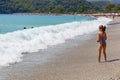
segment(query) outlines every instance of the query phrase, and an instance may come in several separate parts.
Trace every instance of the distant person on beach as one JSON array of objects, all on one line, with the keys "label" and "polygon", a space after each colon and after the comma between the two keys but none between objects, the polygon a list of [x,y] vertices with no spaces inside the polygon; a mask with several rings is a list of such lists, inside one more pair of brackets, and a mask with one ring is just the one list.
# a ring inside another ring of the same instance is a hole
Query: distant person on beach
[{"label": "distant person on beach", "polygon": [[115,17],[113,14],[113,21]]},{"label": "distant person on beach", "polygon": [[107,62],[106,51],[106,41],[107,37],[106,32],[106,26],[100,25],[99,28],[99,30],[97,42],[101,42],[100,43],[98,51],[99,52],[98,57],[98,61],[100,64],[101,55],[102,49],[103,51],[105,62]]}]

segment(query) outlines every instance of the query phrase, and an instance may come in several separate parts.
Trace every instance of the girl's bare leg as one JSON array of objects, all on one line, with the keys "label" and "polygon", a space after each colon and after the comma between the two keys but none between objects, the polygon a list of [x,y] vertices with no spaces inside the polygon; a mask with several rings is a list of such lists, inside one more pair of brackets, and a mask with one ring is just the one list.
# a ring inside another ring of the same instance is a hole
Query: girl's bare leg
[{"label": "girl's bare leg", "polygon": [[106,51],[106,46],[103,46],[103,51],[105,62],[107,62]]},{"label": "girl's bare leg", "polygon": [[99,47],[99,50],[98,61],[100,63],[101,56],[102,46],[101,44]]}]

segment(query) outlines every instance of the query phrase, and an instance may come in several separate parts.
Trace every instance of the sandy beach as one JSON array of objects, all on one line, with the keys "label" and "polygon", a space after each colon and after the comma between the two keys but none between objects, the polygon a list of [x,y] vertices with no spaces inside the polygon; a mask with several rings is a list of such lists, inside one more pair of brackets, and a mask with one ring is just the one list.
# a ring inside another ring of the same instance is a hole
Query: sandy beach
[{"label": "sandy beach", "polygon": [[98,47],[99,43],[96,42],[96,34],[92,34],[92,38],[89,40],[85,40],[83,44],[82,45],[78,45],[73,48],[70,48],[61,53],[56,55],[57,57],[49,61],[44,64],[35,66],[27,70],[21,71],[20,70],[17,74],[9,75],[9,76],[7,80],[120,80],[120,43],[120,17],[116,17],[114,21],[113,21],[108,25],[107,32],[108,39],[107,42],[107,56],[108,62],[105,63],[102,54],[102,62],[100,63],[97,62],[98,52]]}]

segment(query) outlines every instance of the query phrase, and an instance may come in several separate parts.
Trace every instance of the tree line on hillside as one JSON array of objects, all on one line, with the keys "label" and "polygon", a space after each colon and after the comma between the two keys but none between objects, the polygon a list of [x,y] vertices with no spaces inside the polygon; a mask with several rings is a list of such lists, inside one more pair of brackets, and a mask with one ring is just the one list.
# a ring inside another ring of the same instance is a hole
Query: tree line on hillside
[{"label": "tree line on hillside", "polygon": [[107,2],[102,1],[98,2],[89,2],[85,0],[0,0],[0,12],[1,14],[16,13],[76,13],[74,12],[79,13],[90,13],[105,12],[120,12],[120,6],[116,5],[112,3],[107,4],[109,3]]}]

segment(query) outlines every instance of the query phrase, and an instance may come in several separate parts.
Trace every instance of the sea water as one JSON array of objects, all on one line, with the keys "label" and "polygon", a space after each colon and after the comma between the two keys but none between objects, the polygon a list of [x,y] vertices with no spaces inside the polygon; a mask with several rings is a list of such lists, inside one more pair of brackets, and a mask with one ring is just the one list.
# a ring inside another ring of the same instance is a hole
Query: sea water
[{"label": "sea water", "polygon": [[39,16],[41,15],[20,15],[16,14],[12,15],[1,14],[0,17],[0,33],[3,34],[8,32],[12,32],[18,30],[23,30],[24,27],[28,28],[29,30],[29,28],[38,27],[44,27],[49,25],[53,25],[66,23],[76,21],[83,21],[90,20],[94,19],[90,17],[76,16],[60,16],[44,15]]},{"label": "sea water", "polygon": [[[104,24],[102,25],[106,25],[112,20],[104,17],[96,18],[95,18],[87,16],[83,16],[67,15],[63,16],[53,15],[35,15],[11,14],[7,15],[5,14],[1,14],[0,17],[0,66],[8,66],[9,64],[22,61],[22,53],[27,52],[36,52],[39,50],[48,48],[48,46],[53,46],[58,44],[65,43],[65,41],[69,39],[73,39],[77,36],[81,35],[88,34],[97,30],[99,25]],[[26,29],[23,28],[26,27]]]}]

